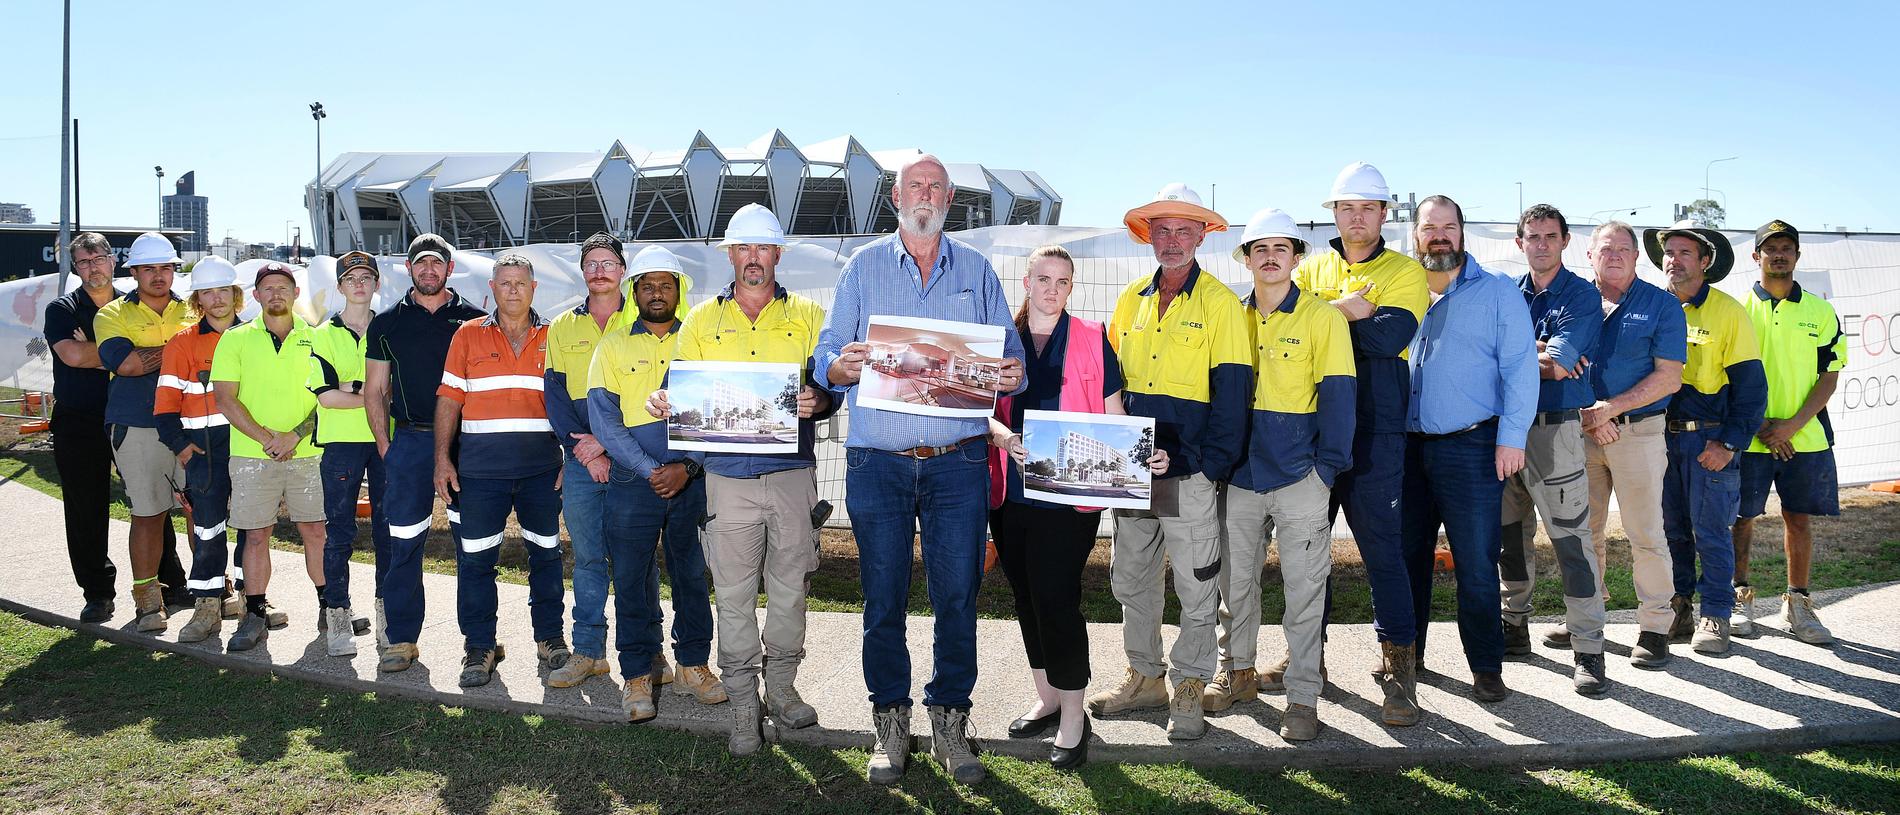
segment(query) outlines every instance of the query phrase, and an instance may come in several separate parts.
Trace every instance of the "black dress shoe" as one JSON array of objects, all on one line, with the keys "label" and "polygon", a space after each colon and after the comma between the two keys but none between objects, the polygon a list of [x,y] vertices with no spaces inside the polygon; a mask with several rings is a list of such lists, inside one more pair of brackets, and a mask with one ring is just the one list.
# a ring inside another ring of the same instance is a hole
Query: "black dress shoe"
[{"label": "black dress shoe", "polygon": [[1013,739],[1024,739],[1037,737],[1053,727],[1059,722],[1061,712],[1059,708],[1057,710],[1039,718],[1019,718],[1010,724],[1008,730],[1008,736]]},{"label": "black dress shoe", "polygon": [[83,608],[79,617],[81,623],[100,623],[110,620],[115,612],[115,604],[113,599],[108,598],[100,600],[88,601]]},{"label": "black dress shoe", "polygon": [[1089,718],[1084,717],[1084,731],[1081,738],[1073,748],[1065,748],[1052,745],[1050,753],[1050,762],[1053,767],[1059,769],[1073,769],[1079,767],[1087,762],[1088,746],[1092,736],[1092,724]]}]

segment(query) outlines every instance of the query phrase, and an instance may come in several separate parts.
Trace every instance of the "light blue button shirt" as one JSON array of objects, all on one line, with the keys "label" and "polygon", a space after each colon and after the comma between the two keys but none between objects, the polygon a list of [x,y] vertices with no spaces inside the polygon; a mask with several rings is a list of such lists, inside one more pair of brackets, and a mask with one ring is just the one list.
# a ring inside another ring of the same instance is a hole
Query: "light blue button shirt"
[{"label": "light blue button shirt", "polygon": [[1412,389],[1407,426],[1408,431],[1438,434],[1453,432],[1497,416],[1498,420],[1497,445],[1523,449],[1539,396],[1538,362],[1528,308],[1516,281],[1485,270],[1467,253],[1465,264],[1442,295],[1430,305],[1408,351]]},{"label": "light blue button shirt", "polygon": [[870,316],[916,317],[985,324],[1004,328],[1005,356],[1021,362],[1025,356],[1000,281],[985,256],[966,244],[940,236],[938,256],[927,282],[895,233],[865,245],[847,262],[839,278],[833,302],[813,356],[815,381],[820,385],[845,396],[849,412],[846,446],[893,451],[922,446],[945,446],[970,437],[987,434],[987,418],[953,418],[922,416],[857,406],[858,386],[831,383],[828,370],[847,344],[866,339]]}]

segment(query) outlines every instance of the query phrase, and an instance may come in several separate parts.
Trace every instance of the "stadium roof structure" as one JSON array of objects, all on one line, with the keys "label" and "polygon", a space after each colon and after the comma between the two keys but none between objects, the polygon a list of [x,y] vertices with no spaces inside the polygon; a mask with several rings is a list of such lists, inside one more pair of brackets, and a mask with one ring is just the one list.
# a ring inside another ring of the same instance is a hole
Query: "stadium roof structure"
[{"label": "stadium roof structure", "polygon": [[[742,146],[718,146],[700,131],[681,149],[655,152],[616,141],[603,152],[458,153],[345,153],[332,160],[305,192],[321,247],[333,254],[355,249],[393,255],[418,233],[435,231],[466,250],[537,243],[571,243],[602,230],[629,240],[719,238],[734,212],[750,203],[771,207],[791,235],[881,234],[896,230],[896,212],[889,199],[897,169],[920,150],[869,151],[849,134],[802,147],[775,129]],[[946,230],[996,225],[1059,224],[1062,198],[1035,172],[990,168],[975,163],[948,163],[954,189]]]}]

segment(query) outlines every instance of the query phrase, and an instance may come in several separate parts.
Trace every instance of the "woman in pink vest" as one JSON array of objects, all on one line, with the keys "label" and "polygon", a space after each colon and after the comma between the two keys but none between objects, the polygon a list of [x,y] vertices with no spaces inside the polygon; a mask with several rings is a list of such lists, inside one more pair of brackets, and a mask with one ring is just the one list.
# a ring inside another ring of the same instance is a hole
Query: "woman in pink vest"
[{"label": "woman in pink vest", "polygon": [[[1088,635],[1080,608],[1081,574],[1096,543],[1101,511],[1025,499],[1020,468],[1025,456],[1020,433],[1025,409],[1123,414],[1121,368],[1100,324],[1074,317],[1065,310],[1073,290],[1074,262],[1066,249],[1047,245],[1031,253],[1025,278],[1026,298],[1015,319],[1026,354],[1026,388],[1019,396],[1000,398],[992,421],[991,529],[999,561],[1010,584],[1038,699],[1034,707],[1008,729],[1011,738],[1035,738],[1055,727],[1050,760],[1057,768],[1073,768],[1086,762],[1089,728],[1083,694],[1090,677]],[[1166,453],[1159,450],[1147,463],[1156,474],[1167,470]]]}]

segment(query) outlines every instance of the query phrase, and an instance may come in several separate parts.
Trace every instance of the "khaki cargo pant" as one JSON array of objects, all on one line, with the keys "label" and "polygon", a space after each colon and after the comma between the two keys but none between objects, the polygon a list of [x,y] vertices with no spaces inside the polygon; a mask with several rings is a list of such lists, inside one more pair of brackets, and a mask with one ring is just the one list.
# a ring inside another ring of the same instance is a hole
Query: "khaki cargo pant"
[{"label": "khaki cargo pant", "polygon": [[[1187,476],[1154,480],[1152,510],[1116,510],[1110,582],[1115,596],[1124,608],[1123,639],[1129,665],[1147,678],[1168,674],[1171,684],[1192,677],[1211,681],[1216,667],[1216,622],[1219,600],[1217,589],[1220,568],[1220,524],[1213,483],[1198,473]],[[1165,605],[1164,560],[1172,565],[1175,592],[1181,603],[1179,634],[1166,661],[1161,654],[1161,627]]]},{"label": "khaki cargo pant", "polygon": [[[1672,562],[1665,534],[1662,507],[1662,483],[1668,468],[1665,420],[1660,414],[1619,426],[1620,438],[1606,447],[1586,438],[1586,468],[1590,492],[1590,525],[1595,553],[1600,563],[1606,552],[1606,530],[1609,501],[1614,493],[1622,526],[1630,542],[1634,585],[1638,600],[1638,622],[1641,631],[1667,634],[1674,616],[1669,604],[1674,592]],[[1607,594],[1599,576],[1598,595]]]},{"label": "khaki cargo pant", "polygon": [[1590,506],[1581,423],[1574,419],[1554,424],[1534,423],[1527,436],[1525,469],[1506,481],[1501,508],[1501,593],[1503,618],[1514,626],[1527,624],[1536,575],[1534,544],[1537,517],[1541,514],[1558,561],[1566,608],[1566,623],[1574,652],[1586,654],[1602,653],[1605,606],[1601,590],[1601,556],[1584,538],[1596,514]]},{"label": "khaki cargo pant", "polygon": [[1261,573],[1267,542],[1276,532],[1285,599],[1284,628],[1290,662],[1285,678],[1289,702],[1315,706],[1321,689],[1321,640],[1327,581],[1331,567],[1331,536],[1330,489],[1314,470],[1301,480],[1263,494],[1231,485],[1223,494],[1222,567],[1218,584],[1221,601],[1219,642],[1222,668],[1254,669],[1261,618],[1260,597]]},{"label": "khaki cargo pant", "polygon": [[[728,695],[755,694],[761,669],[773,686],[790,686],[804,657],[809,574],[818,566],[817,535],[811,523],[811,510],[818,500],[814,468],[802,467],[749,478],[733,478],[707,473],[707,520],[702,530],[702,546],[717,598],[717,662]],[[758,620],[757,598],[762,582],[767,598],[763,637]]]}]

